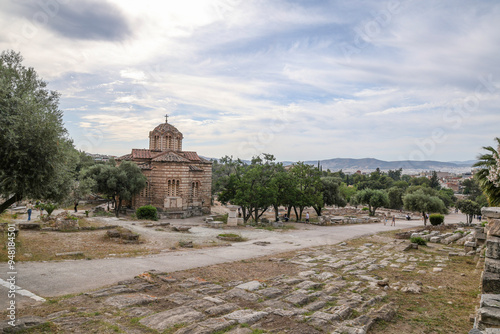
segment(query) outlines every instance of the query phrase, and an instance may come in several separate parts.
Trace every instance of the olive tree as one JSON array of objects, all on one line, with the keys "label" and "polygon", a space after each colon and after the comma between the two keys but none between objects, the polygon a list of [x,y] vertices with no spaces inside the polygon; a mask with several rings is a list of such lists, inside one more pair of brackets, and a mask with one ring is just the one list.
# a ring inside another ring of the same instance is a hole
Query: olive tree
[{"label": "olive tree", "polygon": [[4,51],[0,55],[0,194],[5,200],[0,206],[0,213],[16,202],[26,198],[41,199],[48,201],[60,201],[69,193],[72,182],[74,168],[76,164],[73,154],[67,154],[73,149],[73,144],[68,137],[62,121],[63,112],[59,108],[59,96],[57,92],[48,90],[46,82],[40,79],[33,68],[27,68],[22,65],[23,58],[20,54],[13,51]]}]

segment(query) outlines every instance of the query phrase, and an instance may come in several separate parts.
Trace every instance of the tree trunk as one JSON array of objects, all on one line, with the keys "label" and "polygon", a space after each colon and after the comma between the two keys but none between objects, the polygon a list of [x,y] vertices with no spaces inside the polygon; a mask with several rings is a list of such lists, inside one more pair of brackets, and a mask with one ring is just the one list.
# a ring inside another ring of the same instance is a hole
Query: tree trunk
[{"label": "tree trunk", "polygon": [[245,225],[248,220],[249,218],[249,215],[247,215],[247,211],[245,207],[242,207],[242,213]]},{"label": "tree trunk", "polygon": [[275,221],[278,221],[279,219],[279,215],[278,210],[279,210],[278,206],[274,205],[273,206],[275,213]]},{"label": "tree trunk", "polygon": [[292,211],[292,206],[288,206],[287,209],[287,215],[290,220],[291,209]]},{"label": "tree trunk", "polygon": [[15,195],[5,201],[4,203],[0,204],[0,214],[4,212],[7,209],[13,204],[17,201],[21,200],[20,195],[19,197],[16,193]]},{"label": "tree trunk", "polygon": [[118,204],[116,204],[116,198],[115,201],[115,214],[118,219],[119,215],[119,212],[121,208],[122,204],[122,200],[121,198],[118,200]]},{"label": "tree trunk", "polygon": [[302,221],[302,215],[304,208],[305,207],[299,207],[299,213],[300,219],[299,217],[300,221]]},{"label": "tree trunk", "polygon": [[256,206],[254,209],[254,215],[255,221],[257,224],[259,217],[258,213],[258,209]]},{"label": "tree trunk", "polygon": [[316,212],[318,217],[322,215],[321,214],[322,208],[318,206],[313,206],[313,207]]},{"label": "tree trunk", "polygon": [[293,206],[294,211],[296,216],[296,221],[298,222],[299,221],[299,217],[298,212],[296,206]]},{"label": "tree trunk", "polygon": [[425,212],[421,213],[423,214],[424,224],[425,227],[427,223],[427,217]]}]

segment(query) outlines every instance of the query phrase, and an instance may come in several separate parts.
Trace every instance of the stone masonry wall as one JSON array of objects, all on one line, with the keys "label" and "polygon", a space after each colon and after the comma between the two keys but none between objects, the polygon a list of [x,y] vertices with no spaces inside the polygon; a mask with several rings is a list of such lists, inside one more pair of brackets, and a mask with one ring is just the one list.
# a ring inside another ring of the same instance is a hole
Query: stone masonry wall
[{"label": "stone masonry wall", "polygon": [[474,329],[469,333],[500,333],[500,207],[488,207],[482,209],[482,216],[487,220],[488,224],[484,227],[476,227],[476,241],[478,244],[485,243],[485,261],[481,284],[482,290],[480,305],[476,318]]}]

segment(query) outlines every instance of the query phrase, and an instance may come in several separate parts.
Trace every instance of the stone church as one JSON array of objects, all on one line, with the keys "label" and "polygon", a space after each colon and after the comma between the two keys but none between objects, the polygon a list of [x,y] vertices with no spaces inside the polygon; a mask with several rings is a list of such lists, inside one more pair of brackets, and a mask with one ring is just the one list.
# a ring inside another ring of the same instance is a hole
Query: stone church
[{"label": "stone church", "polygon": [[212,162],[201,157],[195,152],[182,150],[183,134],[175,127],[168,123],[168,115],[166,121],[149,132],[149,149],[132,149],[131,153],[116,159],[117,163],[124,161],[131,161],[137,164],[147,179],[147,185],[140,194],[135,196],[130,203],[133,208],[151,204],[170,218],[181,218],[210,213],[211,193]]}]

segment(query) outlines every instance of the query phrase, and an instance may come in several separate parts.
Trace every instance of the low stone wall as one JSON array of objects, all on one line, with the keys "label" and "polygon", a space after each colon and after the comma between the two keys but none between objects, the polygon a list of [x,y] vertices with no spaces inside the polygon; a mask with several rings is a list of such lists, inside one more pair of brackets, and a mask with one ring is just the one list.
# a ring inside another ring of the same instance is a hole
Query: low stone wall
[{"label": "low stone wall", "polygon": [[484,227],[476,227],[476,243],[479,245],[485,244],[485,250],[484,254],[485,260],[481,284],[482,292],[480,305],[476,315],[474,327],[469,333],[500,333],[500,207],[490,207],[482,209],[482,216],[487,220],[488,224]]}]

